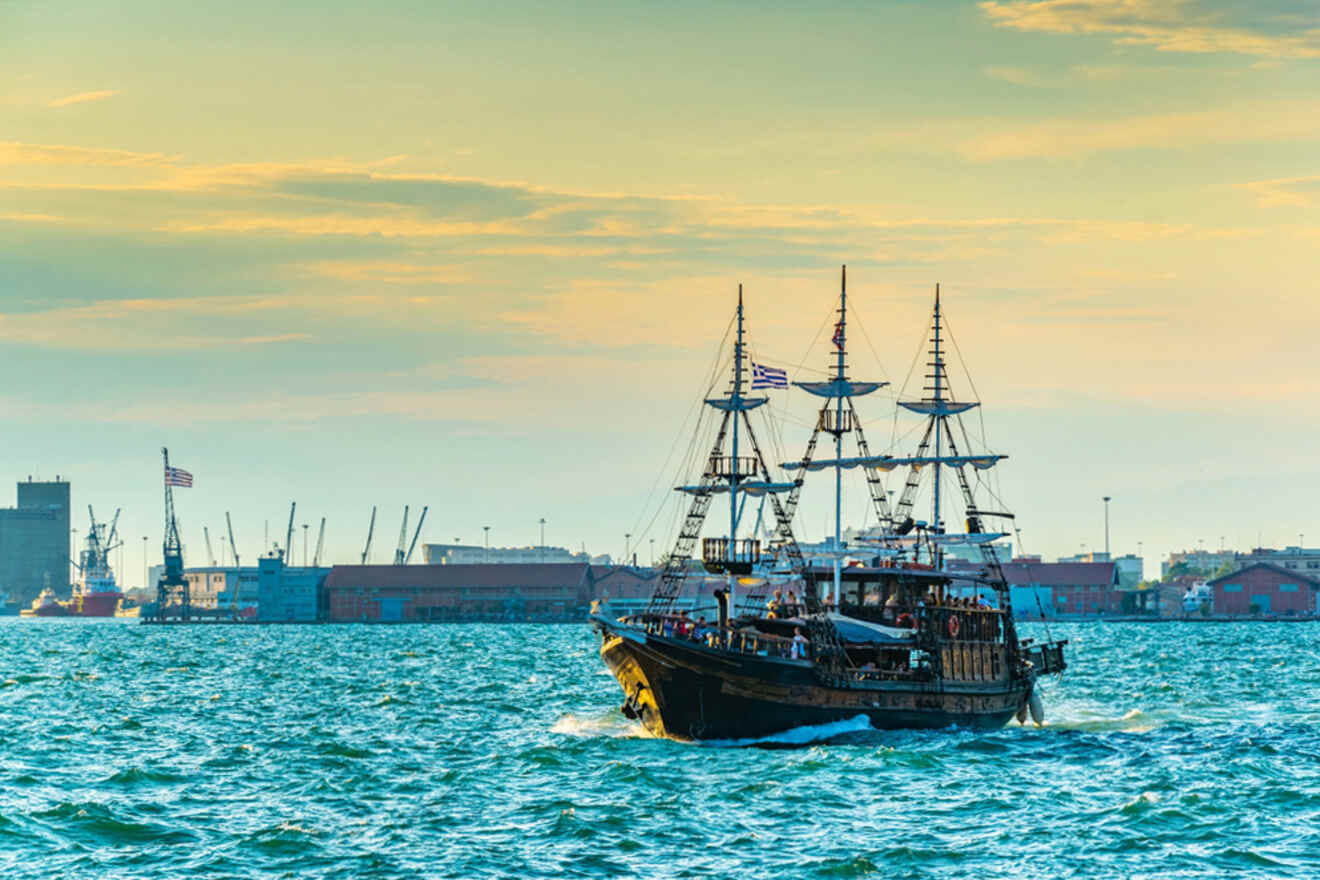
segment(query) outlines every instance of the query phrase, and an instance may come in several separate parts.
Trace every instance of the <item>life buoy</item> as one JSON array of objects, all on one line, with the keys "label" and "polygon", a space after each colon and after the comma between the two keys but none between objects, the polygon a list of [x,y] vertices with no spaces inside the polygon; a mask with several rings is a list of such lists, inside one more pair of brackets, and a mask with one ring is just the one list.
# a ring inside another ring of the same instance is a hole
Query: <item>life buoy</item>
[{"label": "life buoy", "polygon": [[958,615],[953,615],[949,617],[947,627],[950,638],[957,638],[960,630],[960,623]]},{"label": "life buoy", "polygon": [[913,629],[917,626],[915,620],[911,614],[905,612],[897,617],[895,622],[897,627],[904,628]]}]

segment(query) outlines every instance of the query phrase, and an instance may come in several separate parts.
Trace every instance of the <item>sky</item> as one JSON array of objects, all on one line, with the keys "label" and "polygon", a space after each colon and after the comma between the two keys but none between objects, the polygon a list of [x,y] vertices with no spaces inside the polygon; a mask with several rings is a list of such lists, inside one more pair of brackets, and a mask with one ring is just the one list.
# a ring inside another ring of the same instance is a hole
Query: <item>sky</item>
[{"label": "sky", "polygon": [[[204,562],[203,525],[219,553],[227,509],[246,560],[283,534],[291,500],[313,536],[325,516],[327,560],[358,560],[373,504],[380,508],[373,558],[389,558],[405,504],[430,507],[421,540],[523,545],[546,542],[621,556],[627,539],[645,557],[673,541],[674,471],[742,283],[756,356],[808,379],[823,370],[840,265],[848,264],[850,305],[865,334],[850,356],[854,374],[895,384],[860,403],[874,449],[906,438],[893,404],[920,344],[937,281],[993,450],[1010,456],[997,475],[1028,552],[1050,556],[1104,548],[1103,495],[1110,495],[1112,549],[1156,559],[1173,549],[1320,544],[1316,339],[1320,334],[1320,14],[1313,3],[1114,0],[781,4],[578,2],[306,4],[61,4],[0,0],[0,397],[4,413],[0,479],[71,478],[76,510],[122,511],[127,581],[141,580],[142,536],[158,560],[162,520],[159,447],[198,477],[177,499],[188,564]],[[811,400],[778,391],[773,404],[785,450],[805,443]],[[831,525],[829,480],[804,493],[798,532],[814,541]],[[844,497],[849,520],[865,521],[865,488],[856,482]]]}]

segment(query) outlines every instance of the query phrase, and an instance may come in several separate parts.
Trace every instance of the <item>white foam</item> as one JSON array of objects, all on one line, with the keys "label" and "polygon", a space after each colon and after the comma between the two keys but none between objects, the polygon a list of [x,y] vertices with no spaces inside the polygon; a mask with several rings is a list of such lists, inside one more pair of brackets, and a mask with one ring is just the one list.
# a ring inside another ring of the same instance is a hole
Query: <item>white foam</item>
[{"label": "white foam", "polygon": [[583,717],[570,714],[560,718],[550,729],[552,733],[586,738],[607,737],[646,737],[650,735],[641,724],[629,721],[616,711],[605,717]]},{"label": "white foam", "polygon": [[740,747],[768,744],[801,745],[830,739],[843,734],[865,731],[873,729],[869,719],[865,714],[859,714],[853,718],[845,720],[816,725],[807,725],[756,738],[700,741],[701,746],[721,748]]}]

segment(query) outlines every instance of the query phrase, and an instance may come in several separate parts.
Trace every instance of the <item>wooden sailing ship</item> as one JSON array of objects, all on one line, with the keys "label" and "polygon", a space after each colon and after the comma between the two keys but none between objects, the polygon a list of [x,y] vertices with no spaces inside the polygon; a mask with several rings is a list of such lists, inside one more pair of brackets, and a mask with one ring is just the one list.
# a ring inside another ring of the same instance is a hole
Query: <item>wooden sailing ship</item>
[{"label": "wooden sailing ship", "polygon": [[[1063,642],[1020,640],[1015,631],[1011,599],[993,541],[1006,533],[986,531],[985,522],[999,514],[979,508],[966,471],[991,467],[1004,456],[974,454],[958,445],[958,418],[977,403],[953,399],[944,360],[941,307],[937,287],[925,396],[899,405],[926,418],[925,432],[914,456],[872,455],[853,401],[885,384],[851,379],[846,369],[847,301],[845,266],[829,380],[794,384],[824,401],[802,458],[781,465],[794,478],[775,480],[748,414],[768,401],[748,392],[744,307],[739,287],[731,382],[725,395],[704,400],[719,415],[714,443],[697,483],[677,487],[692,498],[673,552],[667,558],[646,613],[615,619],[596,611],[591,618],[601,637],[601,655],[625,693],[622,711],[657,735],[691,740],[756,738],[803,726],[866,718],[875,728],[997,727],[1043,713],[1036,687],[1039,676],[1064,670]],[[836,517],[830,571],[806,566],[791,522],[807,472],[834,470]],[[711,503],[723,493],[730,497],[727,535],[702,540],[700,569],[725,576],[715,620],[695,620],[677,607]],[[881,528],[864,548],[848,548],[841,542],[841,488],[844,470],[863,470]],[[750,494],[769,503],[776,523],[769,542],[739,537],[741,499]],[[965,509],[965,532],[950,533],[941,516],[941,473],[952,471]],[[982,556],[981,568],[953,573],[943,565],[944,551],[954,543],[977,546]],[[778,569],[802,590],[796,603],[767,595],[767,569]],[[931,520],[914,520],[914,504],[925,473],[933,474]],[[883,475],[901,468],[908,472],[899,501],[891,510]],[[813,458],[821,434],[833,437],[833,459]],[[844,456],[844,437],[852,436],[857,455]]]}]

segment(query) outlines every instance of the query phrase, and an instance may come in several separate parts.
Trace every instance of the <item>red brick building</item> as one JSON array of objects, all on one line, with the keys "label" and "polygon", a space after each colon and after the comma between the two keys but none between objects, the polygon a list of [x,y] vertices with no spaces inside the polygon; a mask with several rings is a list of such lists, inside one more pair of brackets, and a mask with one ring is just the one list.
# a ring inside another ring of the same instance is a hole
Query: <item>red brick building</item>
[{"label": "red brick building", "polygon": [[395,565],[335,566],[326,578],[322,590],[322,619],[333,622],[478,621],[581,621],[595,592],[592,568],[585,564],[546,563],[540,564],[463,565]]},{"label": "red brick building", "polygon": [[1039,601],[1047,616],[1105,616],[1123,613],[1123,594],[1118,590],[1119,578],[1117,564],[1113,562],[1058,562],[1050,563],[1023,559],[1002,565],[1005,577],[1010,586],[1015,610],[1019,615],[1035,617],[1038,612],[1035,602]]},{"label": "red brick building", "polygon": [[1213,591],[1213,610],[1215,614],[1232,616],[1273,615],[1291,616],[1311,614],[1317,611],[1317,594],[1320,590],[1320,581],[1294,570],[1288,570],[1271,564],[1255,563],[1230,574],[1207,582]]}]

